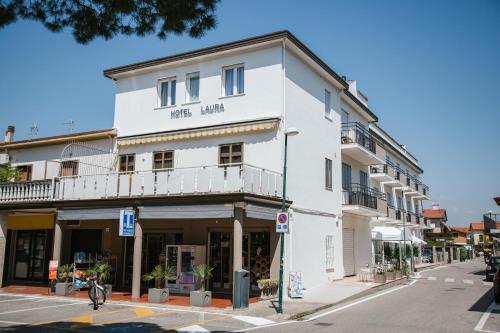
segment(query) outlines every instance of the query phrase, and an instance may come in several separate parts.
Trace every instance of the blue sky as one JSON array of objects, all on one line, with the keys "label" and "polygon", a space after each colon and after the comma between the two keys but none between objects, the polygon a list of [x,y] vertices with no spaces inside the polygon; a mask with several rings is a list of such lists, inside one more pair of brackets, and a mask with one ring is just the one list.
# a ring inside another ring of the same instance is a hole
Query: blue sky
[{"label": "blue sky", "polygon": [[500,211],[491,198],[500,194],[500,1],[492,0],[472,1],[268,1],[247,1],[225,0],[218,6],[218,27],[199,40],[183,36],[172,36],[163,41],[151,36],[145,38],[119,37],[109,41],[97,40],[87,45],[78,45],[68,31],[57,34],[49,32],[38,23],[21,21],[0,30],[0,130],[11,124],[17,126],[16,139],[29,138],[31,122],[38,122],[40,136],[66,133],[68,127],[62,124],[72,118],[76,123],[75,131],[80,131],[112,127],[114,106],[114,84],[102,75],[103,69],[284,29],[291,31],[340,74],[358,80],[358,86],[369,98],[370,107],[379,116],[380,124],[416,156],[425,170],[424,181],[431,186],[432,200],[447,208],[450,224],[461,225],[481,219],[482,213],[489,210]]}]

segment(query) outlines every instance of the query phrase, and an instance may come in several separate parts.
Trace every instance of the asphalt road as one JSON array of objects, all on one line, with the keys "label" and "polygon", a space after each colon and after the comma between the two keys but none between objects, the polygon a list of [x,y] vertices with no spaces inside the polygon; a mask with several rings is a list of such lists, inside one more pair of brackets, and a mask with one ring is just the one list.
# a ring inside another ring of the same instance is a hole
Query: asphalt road
[{"label": "asphalt road", "polygon": [[[492,283],[484,280],[485,263],[477,259],[472,262],[454,264],[422,272],[410,285],[394,288],[373,296],[317,314],[312,315],[301,322],[294,322],[266,328],[258,331],[273,332],[368,332],[372,333],[381,332],[427,332],[500,332],[500,307],[493,302]],[[484,315],[487,311],[492,313]]]},{"label": "asphalt road", "polygon": [[93,311],[88,301],[79,299],[28,296],[24,297],[0,293],[0,332],[73,332],[86,333],[109,332],[210,332],[244,331],[267,332],[399,332],[476,332],[500,333],[500,306],[493,304],[492,283],[484,281],[483,271],[485,266],[483,262],[477,260],[473,262],[455,264],[423,272],[408,285],[396,287],[307,317],[300,321],[294,321],[275,323],[262,318],[241,316],[237,313],[227,314],[194,311],[189,309],[170,308],[129,303],[107,303],[97,311]]}]

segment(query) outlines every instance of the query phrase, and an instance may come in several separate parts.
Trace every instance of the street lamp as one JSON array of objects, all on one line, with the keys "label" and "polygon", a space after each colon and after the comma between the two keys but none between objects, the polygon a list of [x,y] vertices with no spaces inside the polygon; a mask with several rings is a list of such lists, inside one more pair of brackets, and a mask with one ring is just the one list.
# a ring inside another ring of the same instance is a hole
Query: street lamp
[{"label": "street lamp", "polygon": [[[287,148],[288,136],[294,136],[300,133],[297,128],[291,127],[286,129],[284,133],[285,135],[284,158],[283,172],[282,205],[281,211],[284,212],[286,211],[286,183],[287,161]],[[278,308],[277,310],[278,314],[282,314],[283,292],[283,281],[284,259],[284,233],[281,233],[280,238],[280,268],[279,277]]]}]

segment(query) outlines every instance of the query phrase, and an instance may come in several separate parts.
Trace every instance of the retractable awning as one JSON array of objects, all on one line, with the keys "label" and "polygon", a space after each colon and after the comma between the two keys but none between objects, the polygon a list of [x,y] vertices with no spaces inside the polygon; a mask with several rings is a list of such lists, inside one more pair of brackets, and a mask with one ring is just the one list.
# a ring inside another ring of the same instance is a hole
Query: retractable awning
[{"label": "retractable awning", "polygon": [[415,236],[412,236],[412,242],[418,245],[419,244],[425,245],[428,243],[423,240]]},{"label": "retractable awning", "polygon": [[97,208],[95,209],[81,209],[59,210],[58,212],[57,219],[62,221],[75,220],[111,220],[120,218],[120,209],[124,208]]},{"label": "retractable awning", "polygon": [[379,240],[387,242],[401,242],[405,240],[408,242],[412,241],[413,236],[408,228],[405,229],[405,233],[403,233],[403,228],[387,227],[380,226],[378,227],[372,227],[372,240]]},{"label": "retractable awning", "polygon": [[234,210],[232,205],[225,205],[222,204],[218,205],[194,205],[172,206],[153,206],[139,207],[139,219],[193,219],[216,218],[232,218],[234,214]]}]

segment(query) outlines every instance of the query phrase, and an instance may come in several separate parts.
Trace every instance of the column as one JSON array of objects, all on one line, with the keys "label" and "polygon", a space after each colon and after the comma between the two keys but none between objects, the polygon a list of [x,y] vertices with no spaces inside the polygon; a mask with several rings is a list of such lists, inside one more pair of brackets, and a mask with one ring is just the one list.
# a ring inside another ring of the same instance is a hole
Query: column
[{"label": "column", "polygon": [[57,260],[60,265],[61,261],[61,257],[62,239],[62,224],[63,222],[56,219],[54,229],[54,234],[53,251],[52,260]]},{"label": "column", "polygon": [[8,265],[8,258],[5,258],[6,246],[7,230],[7,226],[8,214],[6,213],[0,213],[0,287],[2,287],[3,281],[4,262],[6,261]]},{"label": "column", "polygon": [[132,290],[132,299],[136,299],[140,298],[141,284],[142,246],[143,233],[142,230],[142,224],[136,212],[136,217],[134,237],[133,260]]},{"label": "column", "polygon": [[241,207],[235,207],[234,210],[233,235],[233,300],[235,297],[235,282],[234,278],[235,276],[234,272],[237,270],[242,268],[242,260],[243,252],[242,254],[243,246],[243,216],[244,212]]},{"label": "column", "polygon": [[437,257],[436,246],[432,246],[432,261],[435,265],[437,262]]}]

